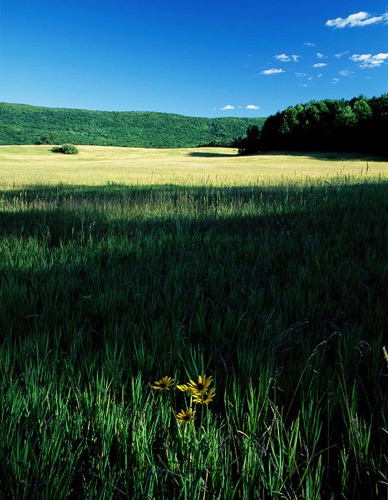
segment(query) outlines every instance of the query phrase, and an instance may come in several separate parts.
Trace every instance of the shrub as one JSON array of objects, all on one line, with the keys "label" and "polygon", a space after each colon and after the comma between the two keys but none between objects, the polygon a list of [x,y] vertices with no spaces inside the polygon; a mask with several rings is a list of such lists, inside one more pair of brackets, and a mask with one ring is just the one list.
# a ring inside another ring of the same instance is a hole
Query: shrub
[{"label": "shrub", "polygon": [[79,152],[76,146],[75,146],[71,144],[64,144],[61,146],[55,146],[52,148],[52,152],[58,153],[71,154],[78,154]]}]

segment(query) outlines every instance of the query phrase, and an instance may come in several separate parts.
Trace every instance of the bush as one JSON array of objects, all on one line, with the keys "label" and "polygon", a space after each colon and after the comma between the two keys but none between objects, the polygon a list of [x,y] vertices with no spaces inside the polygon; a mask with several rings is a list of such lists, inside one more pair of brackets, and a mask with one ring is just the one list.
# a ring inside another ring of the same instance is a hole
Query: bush
[{"label": "bush", "polygon": [[71,144],[64,144],[61,146],[55,146],[52,148],[52,152],[58,153],[71,154],[78,154],[79,152],[76,146],[75,146]]}]

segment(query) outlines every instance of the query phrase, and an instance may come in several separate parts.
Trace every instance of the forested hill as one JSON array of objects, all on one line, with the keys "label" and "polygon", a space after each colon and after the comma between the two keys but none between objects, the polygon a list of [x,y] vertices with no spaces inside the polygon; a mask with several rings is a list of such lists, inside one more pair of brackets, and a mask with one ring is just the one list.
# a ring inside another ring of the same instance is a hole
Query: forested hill
[{"label": "forested hill", "polygon": [[339,100],[327,99],[318,101],[314,100],[307,103],[289,107],[283,111],[269,116],[261,130],[251,127],[247,130],[247,136],[239,140],[239,149],[241,154],[251,154],[260,151],[280,150],[285,151],[342,151],[366,153],[388,156],[388,93],[381,96],[369,98],[361,95],[350,100],[343,99]]},{"label": "forested hill", "polygon": [[231,145],[237,137],[244,135],[249,126],[262,127],[266,118],[220,118],[212,119],[153,112],[114,112],[53,108],[49,108],[18,104],[0,103],[0,144],[37,144],[41,143],[54,144],[70,143],[84,145],[123,146],[153,148],[192,147],[203,145]]}]

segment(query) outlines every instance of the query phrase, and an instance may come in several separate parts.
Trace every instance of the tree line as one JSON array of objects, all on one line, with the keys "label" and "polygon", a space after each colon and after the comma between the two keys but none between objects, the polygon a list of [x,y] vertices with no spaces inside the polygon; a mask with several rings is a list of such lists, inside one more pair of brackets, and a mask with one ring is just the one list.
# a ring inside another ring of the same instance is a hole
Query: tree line
[{"label": "tree line", "polygon": [[123,146],[149,148],[163,148],[196,147],[201,145],[222,146],[231,146],[237,137],[243,135],[249,126],[262,127],[266,118],[210,118],[190,117],[174,114],[151,112],[114,112],[53,108],[4,103],[0,103],[0,144],[49,144],[53,145],[70,143],[80,145]]},{"label": "tree line", "polygon": [[335,100],[331,99],[313,100],[307,103],[288,107],[284,110],[268,117],[261,129],[254,125],[248,127],[245,137],[238,139],[235,144],[239,149],[239,154],[252,154],[262,151],[322,151],[367,153],[388,156],[388,94],[384,94],[379,97],[368,98],[362,95],[349,100]]}]

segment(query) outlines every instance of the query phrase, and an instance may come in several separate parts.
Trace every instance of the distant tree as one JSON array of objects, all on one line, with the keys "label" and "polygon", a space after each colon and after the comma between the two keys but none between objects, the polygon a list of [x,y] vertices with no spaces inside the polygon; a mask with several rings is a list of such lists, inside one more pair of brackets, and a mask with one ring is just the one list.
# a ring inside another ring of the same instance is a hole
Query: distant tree
[{"label": "distant tree", "polygon": [[356,115],[349,104],[347,104],[338,111],[336,121],[337,121],[337,125],[341,127],[353,126],[357,123],[357,119]]},{"label": "distant tree", "polygon": [[289,106],[286,110],[282,112],[282,117],[281,134],[288,134],[294,132],[300,124],[300,118],[298,115],[298,111],[296,107]]},{"label": "distant tree", "polygon": [[244,155],[252,154],[257,153],[260,149],[260,131],[257,125],[252,125],[247,128],[246,138],[241,140],[239,146],[239,154]]},{"label": "distant tree", "polygon": [[79,152],[77,148],[72,144],[64,144],[61,146],[56,146],[52,148],[52,152],[56,153],[71,154],[78,154]]},{"label": "distant tree", "polygon": [[354,102],[353,109],[353,111],[358,121],[366,120],[372,117],[373,111],[372,113],[372,109],[368,103],[364,98],[360,98]]},{"label": "distant tree", "polygon": [[373,113],[373,118],[377,118],[377,119],[385,121],[388,120],[388,94],[383,94],[382,96],[378,97],[374,97],[368,102],[372,109]]},{"label": "distant tree", "polygon": [[260,148],[262,150],[273,150],[282,149],[284,145],[280,146],[281,142],[281,126],[283,122],[283,114],[279,112],[274,115],[269,116],[263,126],[262,131],[261,129]]},{"label": "distant tree", "polygon": [[366,138],[365,145],[368,149],[368,150],[388,157],[388,143],[387,139],[388,135],[388,94],[383,94],[382,96],[369,99],[368,102],[372,110],[372,117],[366,122],[365,131]]}]

